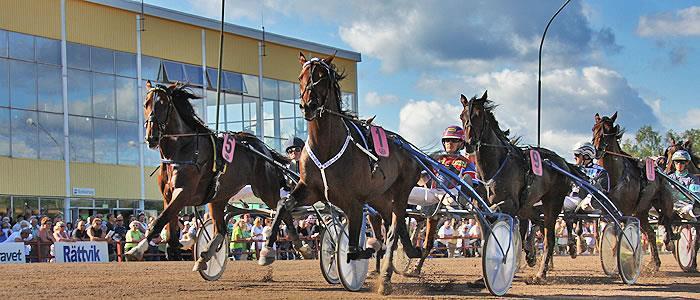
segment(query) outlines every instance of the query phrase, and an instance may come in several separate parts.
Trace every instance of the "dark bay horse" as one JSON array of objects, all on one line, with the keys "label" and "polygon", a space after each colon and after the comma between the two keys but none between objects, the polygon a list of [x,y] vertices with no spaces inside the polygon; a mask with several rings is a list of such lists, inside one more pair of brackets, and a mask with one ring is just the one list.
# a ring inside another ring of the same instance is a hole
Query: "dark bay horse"
[{"label": "dark bay horse", "polygon": [[[492,112],[495,106],[485,93],[479,98],[473,97],[469,99],[462,95],[460,100],[464,108],[460,115],[465,131],[467,152],[475,152],[478,175],[485,182],[488,195],[488,202],[492,205],[500,203],[499,207],[503,212],[520,218],[520,232],[526,244],[532,244],[531,238],[526,238],[529,227],[527,220],[539,223],[540,213],[535,204],[541,201],[544,218],[543,226],[545,238],[544,243],[545,251],[536,275],[532,279],[532,283],[542,282],[546,277],[546,273],[552,257],[555,244],[555,224],[563,205],[564,198],[570,190],[571,182],[566,176],[544,167],[542,176],[535,176],[530,169],[530,153],[528,149],[523,150],[511,142],[507,134],[501,130]],[[572,169],[566,161],[552,151],[542,148],[538,148],[542,159],[548,159],[567,170]],[[528,264],[534,265],[536,259],[534,249],[524,247],[527,254]],[[572,231],[571,227],[567,226],[571,237]]]},{"label": "dark bay horse", "polygon": [[[195,269],[206,268],[206,262],[214,252],[207,251],[217,249],[224,240],[224,236],[227,232],[227,226],[224,221],[224,212],[229,199],[237,193],[246,185],[250,184],[254,194],[271,207],[275,207],[280,199],[279,189],[284,185],[284,177],[281,171],[248,148],[252,148],[283,164],[289,163],[287,159],[269,148],[255,136],[247,133],[234,133],[237,144],[232,162],[228,163],[222,160],[226,166],[216,166],[217,137],[196,114],[189,100],[200,98],[188,90],[185,85],[153,86],[147,81],[148,92],[145,99],[144,108],[146,135],[146,141],[150,149],[159,149],[162,160],[158,181],[159,187],[163,195],[165,208],[149,227],[147,238],[131,251],[126,254],[140,259],[146,249],[149,241],[159,235],[164,226],[168,223],[170,232],[169,247],[176,249],[180,247],[178,240],[177,214],[184,206],[196,206],[208,204],[215,231],[215,237],[201,255]],[[293,239],[297,236],[290,214],[284,218]]]},{"label": "dark bay horse", "polygon": [[661,217],[660,224],[664,225],[666,232],[665,244],[669,249],[672,230],[670,222],[678,218],[673,209],[673,197],[671,193],[669,183],[661,176],[656,176],[654,181],[647,181],[645,167],[640,165],[640,161],[632,157],[621,149],[619,142],[625,131],[615,124],[617,112],[611,117],[605,116],[601,118],[599,114],[595,114],[595,124],[593,128],[593,144],[596,149],[599,164],[607,170],[609,174],[611,189],[609,193],[609,197],[621,211],[625,215],[638,217],[641,229],[646,234],[650,244],[652,259],[649,266],[652,271],[658,271],[661,263],[656,245],[656,236],[655,232],[649,223],[649,212],[652,206],[659,212]]},{"label": "dark bay horse", "polygon": [[370,166],[368,155],[361,150],[352,140],[361,141],[351,122],[358,126],[362,124],[352,116],[341,110],[341,95],[339,81],[343,79],[343,75],[337,72],[332,62],[333,56],[323,59],[314,58],[309,60],[300,52],[299,61],[302,67],[299,78],[301,94],[300,107],[308,124],[308,142],[302,153],[300,164],[301,180],[289,196],[291,200],[309,201],[314,202],[326,199],[344,211],[348,219],[349,233],[349,243],[348,260],[368,258],[372,255],[372,250],[359,247],[359,239],[363,204],[368,203],[378,209],[391,203],[392,220],[390,229],[387,233],[388,244],[379,280],[378,292],[382,294],[391,294],[391,278],[393,271],[393,253],[397,245],[397,234],[401,239],[410,257],[417,257],[421,254],[411,244],[405,222],[407,203],[410,192],[419,179],[421,169],[413,157],[393,142],[398,136],[391,133],[387,134],[390,156],[379,158],[375,169]]}]

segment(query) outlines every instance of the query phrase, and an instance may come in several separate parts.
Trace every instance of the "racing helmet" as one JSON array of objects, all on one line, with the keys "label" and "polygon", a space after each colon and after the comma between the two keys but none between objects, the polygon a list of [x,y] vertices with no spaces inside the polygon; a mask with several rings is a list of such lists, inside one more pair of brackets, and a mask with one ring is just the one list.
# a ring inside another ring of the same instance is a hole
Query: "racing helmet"
[{"label": "racing helmet", "polygon": [[293,138],[288,139],[285,141],[283,149],[285,150],[285,152],[290,148],[297,147],[299,148],[303,148],[305,144],[303,140],[297,137],[293,137]]},{"label": "racing helmet", "polygon": [[444,130],[442,135],[442,139],[458,139],[462,141],[464,141],[464,131],[461,127],[453,125],[448,127]]},{"label": "racing helmet", "polygon": [[672,156],[672,161],[690,161],[691,159],[690,155],[687,151],[683,150],[677,150]]},{"label": "racing helmet", "polygon": [[581,146],[575,149],[574,152],[575,155],[588,156],[589,159],[594,159],[595,157],[596,151],[594,147],[590,142],[586,142]]}]

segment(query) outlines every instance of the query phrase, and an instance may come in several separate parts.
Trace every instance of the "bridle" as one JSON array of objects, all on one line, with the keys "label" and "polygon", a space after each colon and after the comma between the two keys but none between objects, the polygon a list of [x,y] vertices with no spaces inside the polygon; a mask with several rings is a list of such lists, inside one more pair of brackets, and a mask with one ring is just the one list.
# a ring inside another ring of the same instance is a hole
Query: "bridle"
[{"label": "bridle", "polygon": [[[152,108],[148,118],[144,123],[144,128],[147,128],[147,125],[151,124],[151,129],[149,133],[146,137],[146,142],[151,143],[159,143],[162,138],[167,137],[163,133],[168,125],[170,120],[170,116],[174,108],[174,105],[167,89],[160,85],[156,85],[156,86],[149,89],[148,93],[156,93],[160,92],[163,95],[158,95],[158,97],[165,96],[167,101],[168,105],[167,113],[164,122],[160,122],[155,112],[155,105],[156,100],[154,96],[158,94],[155,94],[152,96],[151,101]],[[154,128],[153,124],[157,130],[154,134]]]},{"label": "bridle", "polygon": [[[325,100],[321,103],[321,98],[315,88],[323,81],[327,80],[327,90],[331,89],[333,84],[337,84],[335,73],[329,64],[318,58],[312,58],[312,59],[304,63],[303,68],[310,67],[310,72],[309,79],[300,94],[300,98],[303,100],[304,94],[309,93],[309,101],[303,102],[299,104],[300,109],[305,112],[308,110],[313,110],[313,114],[309,117],[303,116],[307,121],[311,121],[317,118],[321,118],[324,112],[333,112],[326,109],[325,106],[328,101],[328,97],[329,93],[327,93],[325,97],[321,97]],[[319,78],[316,82],[313,77],[317,67],[321,67],[323,72],[327,74],[327,76]]]},{"label": "bridle", "polygon": [[[615,132],[607,133],[605,131],[605,124],[606,120],[601,120],[600,123],[600,130],[599,128],[600,133],[596,133],[594,139],[597,139],[599,141],[596,146],[596,159],[601,159],[607,154],[615,155],[623,157],[635,158],[624,154],[611,151],[607,150],[608,145],[607,138],[611,136],[618,136],[620,131],[618,127]],[[598,124],[595,125],[598,126]]]},{"label": "bridle", "polygon": [[[504,145],[499,145],[484,143],[482,141],[486,127],[487,127],[485,123],[487,122],[485,117],[479,133],[479,137],[473,136],[472,138],[473,122],[472,117],[473,105],[476,100],[470,100],[468,106],[468,110],[467,123],[464,128],[465,132],[465,146],[473,147],[474,151],[478,151],[482,145],[487,146],[509,148]],[[470,138],[470,142],[466,142],[466,138]],[[505,142],[501,141],[502,144]]]}]

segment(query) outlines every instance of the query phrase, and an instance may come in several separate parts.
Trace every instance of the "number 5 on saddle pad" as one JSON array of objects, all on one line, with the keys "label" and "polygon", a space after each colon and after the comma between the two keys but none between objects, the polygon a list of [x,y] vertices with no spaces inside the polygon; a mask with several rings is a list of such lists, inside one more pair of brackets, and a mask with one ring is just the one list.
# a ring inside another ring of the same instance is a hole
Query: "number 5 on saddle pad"
[{"label": "number 5 on saddle pad", "polygon": [[385,157],[389,157],[389,146],[387,140],[386,134],[382,127],[376,126],[370,126],[370,130],[372,137],[375,152],[378,156]]},{"label": "number 5 on saddle pad", "polygon": [[233,159],[236,143],[234,136],[227,133],[226,132],[223,136],[222,155],[223,159],[229,163],[231,163]]},{"label": "number 5 on saddle pad", "polygon": [[534,149],[530,150],[530,156],[531,168],[533,173],[538,176],[542,176],[543,174],[542,164],[541,157],[538,151]]}]

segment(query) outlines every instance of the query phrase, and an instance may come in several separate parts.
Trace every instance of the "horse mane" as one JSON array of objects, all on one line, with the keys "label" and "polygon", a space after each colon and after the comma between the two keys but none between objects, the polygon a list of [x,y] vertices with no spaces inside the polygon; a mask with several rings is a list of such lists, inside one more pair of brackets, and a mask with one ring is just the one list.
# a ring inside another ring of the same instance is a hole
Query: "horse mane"
[{"label": "horse mane", "polygon": [[510,137],[510,130],[505,130],[505,131],[501,129],[498,121],[497,121],[493,112],[497,106],[492,100],[485,99],[483,104],[484,110],[486,113],[486,119],[492,130],[500,140],[504,142],[507,145],[514,148],[515,151],[518,147],[522,137],[520,136],[513,138]]},{"label": "horse mane", "polygon": [[339,82],[345,79],[347,75],[346,75],[344,70],[342,71],[338,71],[337,66],[332,63],[327,63],[327,64],[332,75],[335,79],[333,82],[333,88],[336,92],[336,98],[335,100],[338,107],[338,113],[342,114],[351,118],[358,118],[350,111],[342,108],[342,94]]},{"label": "horse mane", "polygon": [[182,118],[186,125],[198,133],[213,133],[213,131],[207,127],[205,122],[198,117],[189,99],[202,99],[192,92],[187,85],[178,84],[169,89],[172,101],[181,118]]}]

